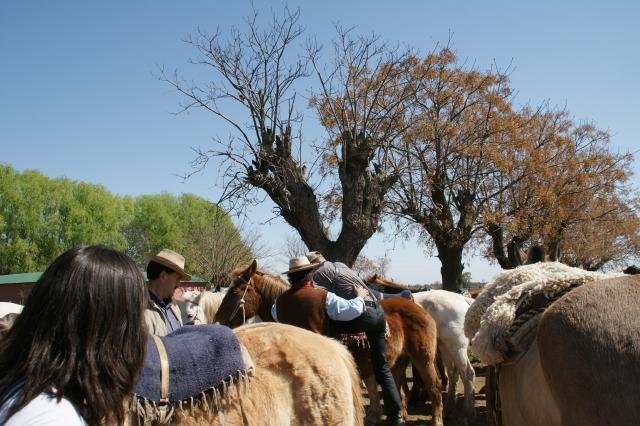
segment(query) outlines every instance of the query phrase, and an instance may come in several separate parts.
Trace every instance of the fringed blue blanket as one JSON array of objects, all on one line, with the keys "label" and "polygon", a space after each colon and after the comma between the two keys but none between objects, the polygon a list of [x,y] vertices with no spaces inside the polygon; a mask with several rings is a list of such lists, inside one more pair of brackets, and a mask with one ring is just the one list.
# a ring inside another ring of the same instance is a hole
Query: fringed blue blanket
[{"label": "fringed blue blanket", "polygon": [[[234,333],[228,327],[217,325],[197,325],[183,327],[168,335],[161,338],[167,352],[169,360],[169,400],[173,403],[191,398],[211,389],[219,389],[225,383],[234,382],[247,373],[242,359],[240,345]],[[138,398],[158,403],[161,395],[161,371],[159,354],[153,339],[149,337],[147,343],[147,350],[143,370],[135,391]]]}]

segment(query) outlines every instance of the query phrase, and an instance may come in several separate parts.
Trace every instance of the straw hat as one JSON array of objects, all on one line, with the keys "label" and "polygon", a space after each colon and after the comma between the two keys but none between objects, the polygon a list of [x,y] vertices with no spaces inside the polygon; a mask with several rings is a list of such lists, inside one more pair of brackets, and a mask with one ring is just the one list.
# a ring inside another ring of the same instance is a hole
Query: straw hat
[{"label": "straw hat", "polygon": [[321,252],[317,251],[311,251],[306,254],[307,259],[312,263],[320,263],[325,260],[325,259]]},{"label": "straw hat", "polygon": [[289,270],[282,273],[285,274],[289,274],[302,271],[314,269],[320,265],[310,263],[308,258],[305,256],[299,256],[289,259]]},{"label": "straw hat", "polygon": [[144,256],[146,261],[149,262],[153,261],[167,267],[180,274],[181,274],[183,280],[190,280],[191,276],[184,271],[185,259],[183,256],[171,250],[167,249],[162,249],[159,253],[155,255],[147,254]]}]

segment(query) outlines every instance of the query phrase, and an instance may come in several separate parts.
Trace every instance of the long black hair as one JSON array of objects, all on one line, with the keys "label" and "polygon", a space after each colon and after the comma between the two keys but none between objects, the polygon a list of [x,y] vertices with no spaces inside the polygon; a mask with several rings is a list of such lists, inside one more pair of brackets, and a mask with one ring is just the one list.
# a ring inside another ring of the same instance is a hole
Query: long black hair
[{"label": "long black hair", "polygon": [[31,292],[21,313],[0,343],[0,403],[4,403],[16,387],[21,387],[17,400],[8,413],[9,418],[44,391],[58,399],[65,398],[71,402],[89,424],[108,423],[123,423],[125,416],[124,402],[131,395],[143,363],[147,336],[144,315],[148,295],[143,276],[132,260],[122,253],[103,246],[85,246],[71,249],[59,256],[45,271]]}]

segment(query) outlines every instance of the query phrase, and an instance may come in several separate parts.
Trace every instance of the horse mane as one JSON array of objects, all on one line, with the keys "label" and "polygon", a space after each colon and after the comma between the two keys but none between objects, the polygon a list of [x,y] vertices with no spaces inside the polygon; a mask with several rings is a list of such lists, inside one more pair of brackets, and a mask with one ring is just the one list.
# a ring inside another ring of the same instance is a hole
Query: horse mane
[{"label": "horse mane", "polygon": [[366,283],[371,282],[380,285],[401,290],[411,290],[407,286],[382,277],[378,274],[374,274],[369,277],[365,280]]},{"label": "horse mane", "polygon": [[197,302],[198,304],[203,310],[205,314],[207,323],[213,323],[213,319],[222,302],[224,294],[217,292],[204,291],[200,295]]},{"label": "horse mane", "polygon": [[260,280],[261,292],[263,297],[272,300],[279,296],[283,293],[290,288],[290,285],[280,278],[262,270],[258,269],[254,275],[254,279]]},{"label": "horse mane", "polygon": [[[274,300],[288,289],[290,288],[290,285],[284,280],[277,276],[258,268],[255,271],[252,276],[253,279],[258,281],[261,289],[260,291],[263,297],[267,299]],[[232,273],[232,277],[237,278],[243,275],[251,268],[251,263],[237,268]]]}]

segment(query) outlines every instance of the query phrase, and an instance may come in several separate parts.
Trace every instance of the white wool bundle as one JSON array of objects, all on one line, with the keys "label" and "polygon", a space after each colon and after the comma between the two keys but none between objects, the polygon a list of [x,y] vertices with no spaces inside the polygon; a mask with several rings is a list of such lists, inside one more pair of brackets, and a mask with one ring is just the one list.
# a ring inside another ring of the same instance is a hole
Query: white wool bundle
[{"label": "white wool bundle", "polygon": [[505,339],[507,333],[515,318],[516,304],[521,297],[528,298],[540,293],[550,298],[569,287],[604,278],[622,275],[623,274],[604,274],[571,267],[558,262],[546,262],[526,265],[501,273],[494,282],[487,286],[470,308],[465,319],[465,334],[471,338],[473,352],[488,365],[493,365],[504,361],[505,355],[509,348]]},{"label": "white wool bundle", "polygon": [[562,273],[569,267],[566,265],[556,262],[542,262],[518,267],[514,269],[506,270],[499,274],[494,281],[486,286],[469,308],[466,315],[464,328],[465,334],[469,339],[473,339],[480,327],[481,319],[484,314],[493,303],[498,296],[523,283]]}]

